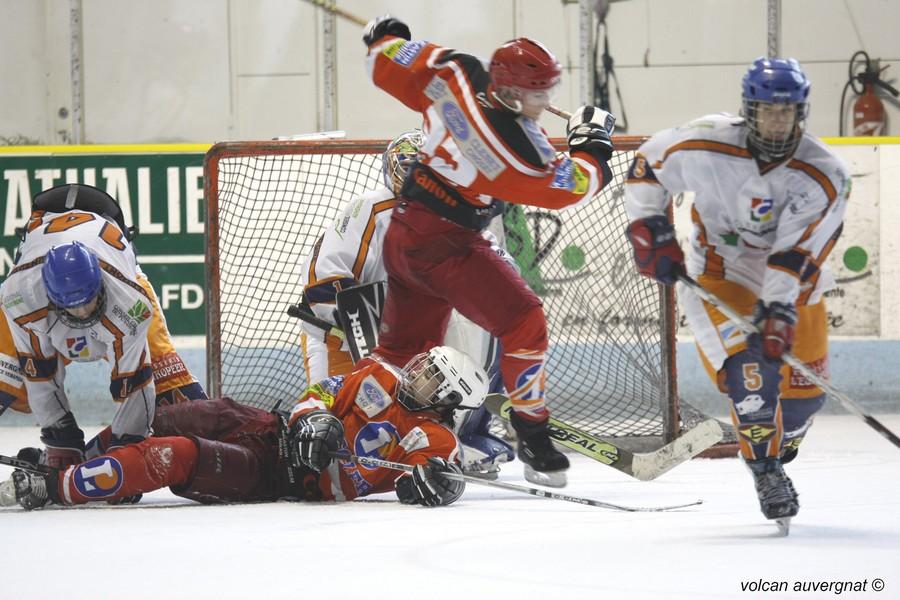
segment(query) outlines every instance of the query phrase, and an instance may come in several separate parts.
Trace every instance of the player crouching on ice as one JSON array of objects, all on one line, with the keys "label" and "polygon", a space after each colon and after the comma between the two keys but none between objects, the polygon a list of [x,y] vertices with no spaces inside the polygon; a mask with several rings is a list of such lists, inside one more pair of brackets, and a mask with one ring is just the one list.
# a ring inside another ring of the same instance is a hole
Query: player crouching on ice
[{"label": "player crouching on ice", "polygon": [[[13,474],[16,501],[28,510],[50,503],[67,505],[116,500],[168,486],[174,494],[205,503],[272,501],[280,499],[311,500],[343,500],[395,490],[401,503],[434,506],[451,504],[462,495],[466,482],[446,477],[450,473],[460,474],[457,439],[443,423],[454,409],[478,409],[487,393],[486,375],[468,356],[442,345],[416,356],[400,371],[381,361],[365,359],[352,374],[330,378],[308,387],[289,416],[237,404],[229,398],[159,407],[153,425],[156,436],[71,467],[41,475],[17,470]],[[393,470],[358,465],[348,460],[335,460],[331,454],[339,451],[416,466],[412,472],[399,475]]]},{"label": "player crouching on ice", "polygon": [[826,145],[804,131],[810,83],[795,59],[756,59],[743,78],[743,118],[722,114],[705,116],[682,127],[657,133],[639,149],[627,177],[625,199],[630,224],[627,231],[640,272],[665,284],[673,285],[684,268],[683,256],[666,213],[670,197],[683,192],[695,192],[687,273],[741,314],[750,315],[760,332],[747,338],[724,315],[680,285],[679,299],[710,377],[731,400],[731,417],[739,436],[741,454],[753,475],[763,515],[781,521],[798,514],[798,496],[782,465],[796,457],[798,446],[824,402],[824,393],[782,362],[783,353],[790,351],[813,370],[827,377],[827,323],[823,295],[835,282],[824,262],[840,233],[850,187],[848,168]]}]

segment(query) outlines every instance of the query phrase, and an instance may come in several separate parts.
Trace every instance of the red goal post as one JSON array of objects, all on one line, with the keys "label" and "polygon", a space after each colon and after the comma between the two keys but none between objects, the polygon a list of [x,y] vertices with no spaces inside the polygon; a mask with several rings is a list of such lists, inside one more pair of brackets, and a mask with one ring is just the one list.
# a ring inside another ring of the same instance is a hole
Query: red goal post
[{"label": "red goal post", "polygon": [[[673,289],[650,282],[635,271],[624,231],[627,224],[622,200],[624,179],[634,151],[645,138],[615,136],[616,151],[610,164],[615,178],[594,200],[579,207],[556,212],[508,204],[501,224],[507,249],[513,254],[526,281],[544,301],[551,341],[548,363],[547,398],[556,416],[593,434],[633,440],[635,450],[657,447],[675,438],[680,429],[703,417],[678,399],[675,360],[676,315]],[[345,204],[366,190],[381,185],[381,155],[389,140],[307,140],[289,141],[223,142],[211,147],[205,158],[206,213],[207,343],[208,385],[213,396],[229,396],[240,402],[265,408],[292,402],[306,386],[297,321],[285,313],[288,306],[299,301],[302,290],[297,272],[313,244]],[[565,149],[564,140],[554,140],[558,149]]]}]

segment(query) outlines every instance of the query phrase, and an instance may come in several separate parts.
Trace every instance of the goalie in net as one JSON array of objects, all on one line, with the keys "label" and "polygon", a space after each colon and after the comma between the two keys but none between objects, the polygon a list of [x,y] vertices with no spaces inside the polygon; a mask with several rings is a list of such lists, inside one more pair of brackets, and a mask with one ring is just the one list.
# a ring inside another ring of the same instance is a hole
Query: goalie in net
[{"label": "goalie in net", "polygon": [[[402,133],[388,145],[382,157],[383,186],[367,191],[344,206],[332,225],[326,228],[303,263],[301,270],[303,294],[299,309],[313,314],[326,324],[335,327],[348,320],[345,307],[338,302],[338,293],[365,284],[384,283],[387,279],[382,253],[384,238],[399,193],[409,169],[416,161],[426,138],[419,129]],[[514,454],[511,445],[490,433],[491,417],[484,408],[456,412],[452,425],[461,443],[461,462],[466,473],[496,478],[501,463],[512,460]],[[301,343],[308,382],[317,382],[332,376],[347,375],[355,364],[348,344],[353,341],[350,330],[343,335],[304,319],[301,323]],[[490,392],[502,391],[497,342],[487,332],[455,312],[442,342],[472,356],[490,375]],[[483,235],[495,253],[514,267],[515,261],[498,244],[493,234],[486,230]],[[365,316],[357,326],[371,328],[370,337],[377,337],[377,312],[372,322]],[[366,354],[357,347],[357,354]]]}]

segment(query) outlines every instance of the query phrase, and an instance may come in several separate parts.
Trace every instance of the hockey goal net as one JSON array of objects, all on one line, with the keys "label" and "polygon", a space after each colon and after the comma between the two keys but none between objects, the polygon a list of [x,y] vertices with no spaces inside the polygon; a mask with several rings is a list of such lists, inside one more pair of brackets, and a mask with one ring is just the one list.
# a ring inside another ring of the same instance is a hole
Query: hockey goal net
[{"label": "hockey goal net", "polygon": [[[559,212],[509,205],[501,221],[507,249],[515,258],[527,283],[543,298],[550,334],[547,389],[548,401],[556,416],[593,434],[633,440],[635,450],[668,442],[700,415],[683,404],[679,406],[675,374],[675,309],[671,290],[643,278],[634,269],[624,231],[627,223],[623,205],[623,182],[640,137],[618,137],[611,165],[616,179],[588,204]],[[208,314],[207,333],[208,381],[212,394],[270,410],[278,402],[288,405],[307,385],[299,341],[299,322],[285,313],[288,306],[299,301],[302,290],[299,273],[303,260],[326,226],[330,226],[343,206],[364,191],[381,185],[381,154],[389,140],[330,141],[228,142],[215,145],[206,156],[207,243],[206,248]]]}]

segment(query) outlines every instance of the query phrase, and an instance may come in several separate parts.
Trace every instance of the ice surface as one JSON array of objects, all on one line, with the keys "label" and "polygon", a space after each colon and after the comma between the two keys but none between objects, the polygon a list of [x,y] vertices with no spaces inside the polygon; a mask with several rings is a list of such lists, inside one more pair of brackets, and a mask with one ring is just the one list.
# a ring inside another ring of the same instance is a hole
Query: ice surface
[{"label": "ice surface", "polygon": [[[162,490],[145,496],[138,506],[45,509],[28,513],[18,508],[0,509],[0,532],[6,551],[0,566],[2,599],[59,599],[294,598],[312,600],[336,598],[415,599],[588,598],[593,600],[660,598],[696,599],[759,598],[900,598],[900,452],[854,416],[823,415],[816,421],[796,461],[786,467],[800,494],[801,510],[787,538],[777,537],[777,527],[761,517],[749,474],[737,459],[690,461],[652,482],[643,483],[575,454],[567,493],[615,503],[646,506],[704,499],[704,505],[671,513],[622,513],[472,485],[456,505],[434,509],[400,506],[391,493],[343,504],[282,503],[235,506],[200,506]],[[741,589],[741,581],[768,582],[867,581],[867,593],[831,592],[750,593]],[[0,451],[6,455],[37,441],[37,429],[29,427],[0,427]],[[502,480],[524,484],[519,463],[504,468]],[[880,417],[887,427],[900,432],[900,414]],[[883,579],[886,588],[880,594],[870,591],[874,577]],[[7,478],[11,470],[0,466],[0,476]]]}]

